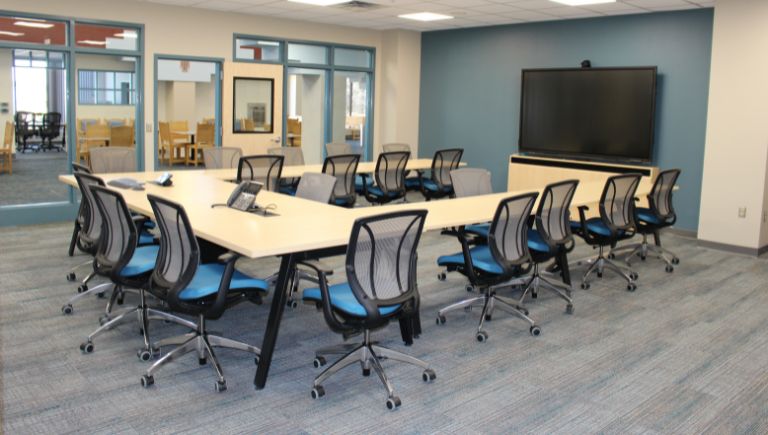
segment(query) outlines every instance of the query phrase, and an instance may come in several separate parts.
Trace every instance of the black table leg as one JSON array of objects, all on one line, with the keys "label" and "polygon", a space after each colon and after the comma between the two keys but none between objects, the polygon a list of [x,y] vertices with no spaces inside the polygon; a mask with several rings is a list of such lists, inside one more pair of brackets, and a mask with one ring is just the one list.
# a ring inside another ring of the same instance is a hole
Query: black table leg
[{"label": "black table leg", "polygon": [[282,316],[286,303],[290,271],[294,268],[294,254],[287,254],[282,256],[280,268],[272,299],[271,307],[261,348],[261,352],[258,365],[255,376],[254,382],[256,389],[263,389],[266,383],[267,378]]}]

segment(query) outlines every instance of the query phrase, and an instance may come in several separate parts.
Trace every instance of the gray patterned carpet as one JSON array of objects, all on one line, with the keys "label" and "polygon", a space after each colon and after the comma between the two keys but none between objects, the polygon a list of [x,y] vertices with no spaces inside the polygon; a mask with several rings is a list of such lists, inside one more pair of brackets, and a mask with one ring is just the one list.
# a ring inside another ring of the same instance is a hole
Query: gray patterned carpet
[{"label": "gray patterned carpet", "polygon": [[[211,368],[200,367],[192,354],[159,371],[154,388],[142,389],[138,379],[147,365],[134,356],[141,340],[133,323],[96,338],[94,354],[82,355],[77,347],[96,322],[105,300],[90,297],[76,306],[73,316],[63,317],[59,307],[76,289],[63,278],[68,267],[85,259],[65,257],[71,225],[54,225],[0,229],[0,392],[2,432],[11,433],[481,433],[768,433],[768,265],[766,261],[697,247],[694,241],[670,235],[665,239],[683,261],[671,275],[656,261],[637,264],[641,284],[635,293],[628,293],[619,279],[608,275],[587,291],[575,291],[576,314],[565,315],[563,301],[544,293],[528,306],[544,331],[538,339],[530,336],[524,322],[499,312],[487,326],[491,339],[482,345],[473,339],[478,312],[455,312],[442,327],[434,323],[435,310],[466,295],[461,277],[452,273],[446,282],[437,282],[435,260],[439,254],[456,250],[456,241],[433,233],[426,235],[420,250],[420,285],[425,333],[411,348],[403,347],[395,324],[375,335],[385,344],[432,362],[439,378],[432,384],[424,384],[417,368],[384,361],[384,365],[404,405],[394,413],[384,407],[386,393],[375,376],[363,378],[355,365],[326,381],[327,396],[316,402],[309,397],[310,384],[319,370],[312,368],[313,348],[340,342],[312,306],[286,310],[267,389],[255,392],[252,382],[255,369],[252,358],[234,351],[219,351],[230,389],[217,395]],[[259,346],[269,306],[241,305],[209,328]],[[276,260],[242,261],[241,268],[262,276],[274,271]],[[181,329],[160,322],[153,327],[156,338],[174,335]],[[582,247],[574,258],[592,252]]]}]

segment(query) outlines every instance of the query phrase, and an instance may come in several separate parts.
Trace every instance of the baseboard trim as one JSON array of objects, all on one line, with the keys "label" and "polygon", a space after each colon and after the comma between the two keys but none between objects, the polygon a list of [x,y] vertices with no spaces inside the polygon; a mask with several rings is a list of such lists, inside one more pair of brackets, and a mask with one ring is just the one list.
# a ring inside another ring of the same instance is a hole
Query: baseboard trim
[{"label": "baseboard trim", "polygon": [[664,230],[664,231],[668,232],[677,236],[680,236],[693,239],[697,239],[697,231],[693,230],[684,229],[680,228],[670,227]]},{"label": "baseboard trim", "polygon": [[702,240],[698,240],[699,246],[745,255],[756,257],[768,252],[768,245],[758,248],[750,248],[716,242]]}]

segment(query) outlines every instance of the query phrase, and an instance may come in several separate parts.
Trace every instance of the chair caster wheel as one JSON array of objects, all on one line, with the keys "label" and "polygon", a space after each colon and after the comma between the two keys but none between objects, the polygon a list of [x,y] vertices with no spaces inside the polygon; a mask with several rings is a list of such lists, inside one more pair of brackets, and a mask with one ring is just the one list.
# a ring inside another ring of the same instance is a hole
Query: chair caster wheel
[{"label": "chair caster wheel", "polygon": [[79,294],[87,291],[88,290],[88,286],[84,284],[82,285],[80,285],[77,290]]},{"label": "chair caster wheel", "polygon": [[215,385],[215,390],[218,394],[219,393],[226,391],[227,389],[226,381],[224,380],[220,380],[222,381],[217,381]]},{"label": "chair caster wheel", "polygon": [[76,274],[72,272],[71,272],[66,275],[66,277],[67,281],[72,282],[76,280]]},{"label": "chair caster wheel", "polygon": [[94,350],[94,346],[92,342],[88,341],[89,342],[85,342],[80,345],[80,349],[82,353],[87,354],[92,353]]},{"label": "chair caster wheel", "polygon": [[117,304],[119,305],[123,305],[124,303],[124,296],[119,296],[116,301]]},{"label": "chair caster wheel", "polygon": [[486,342],[488,339],[488,334],[484,331],[480,331],[476,333],[476,340],[479,342]]},{"label": "chair caster wheel", "polygon": [[395,410],[401,406],[401,401],[399,397],[395,396],[394,396],[387,399],[386,404],[387,408],[391,411]]},{"label": "chair caster wheel", "polygon": [[674,265],[678,265],[680,262],[679,258],[676,257],[671,260],[671,261]]},{"label": "chair caster wheel", "polygon": [[527,308],[523,307],[517,307],[521,312],[527,316],[528,314],[529,316],[529,310]]},{"label": "chair caster wheel", "polygon": [[640,257],[641,261],[646,261],[647,257],[648,256],[641,255]]},{"label": "chair caster wheel", "polygon": [[636,280],[640,277],[639,276],[636,272],[632,272],[631,274],[630,272],[630,277],[632,280]]},{"label": "chair caster wheel", "polygon": [[138,333],[138,334],[143,336],[144,334],[144,330],[143,328],[139,328]]},{"label": "chair caster wheel", "polygon": [[474,291],[474,287],[471,285],[467,285],[465,288],[467,292],[472,292]]},{"label": "chair caster wheel", "polygon": [[316,368],[319,368],[324,366],[327,362],[325,358],[321,356],[317,356],[314,360],[313,362],[313,366]]},{"label": "chair caster wheel", "polygon": [[538,293],[534,291],[532,291],[531,294],[531,298],[533,299],[537,299],[538,297]]},{"label": "chair caster wheel", "polygon": [[609,253],[607,256],[607,258],[612,260],[616,258],[615,254],[613,253]]},{"label": "chair caster wheel", "polygon": [[603,273],[601,272],[597,272],[596,276],[599,278],[602,278],[603,277]]},{"label": "chair caster wheel", "polygon": [[582,289],[586,290],[590,288],[590,284],[588,283],[582,283],[581,286]]},{"label": "chair caster wheel", "polygon": [[529,331],[532,336],[538,336],[541,334],[541,330],[539,326],[534,325],[530,327]]},{"label": "chair caster wheel", "polygon": [[674,267],[670,265],[668,265],[665,267],[665,271],[669,273],[672,273],[674,271]]},{"label": "chair caster wheel", "polygon": [[437,277],[438,281],[445,281],[447,277],[446,273],[445,272],[441,272],[437,274]]},{"label": "chair caster wheel", "polygon": [[423,381],[428,383],[436,379],[436,373],[431,369],[426,369],[422,374],[422,379]]},{"label": "chair caster wheel", "polygon": [[312,388],[311,393],[311,398],[316,400],[324,396],[325,395],[325,391],[323,386],[318,385],[318,386]]},{"label": "chair caster wheel", "polygon": [[68,315],[72,314],[73,310],[73,306],[71,304],[67,304],[63,306],[62,306],[61,310],[63,314]]},{"label": "chair caster wheel", "polygon": [[362,374],[365,378],[366,377],[370,376],[372,370],[364,368],[362,370]]},{"label": "chair caster wheel", "polygon": [[566,308],[566,314],[573,314],[574,312],[574,308],[572,304],[568,304]]},{"label": "chair caster wheel", "polygon": [[292,308],[294,309],[298,307],[298,302],[295,300],[288,300],[286,304],[287,307]]},{"label": "chair caster wheel", "polygon": [[436,323],[437,325],[441,325],[445,324],[446,320],[446,317],[441,315],[438,315],[436,319]]},{"label": "chair caster wheel", "polygon": [[97,297],[101,299],[105,298],[105,293],[103,292],[99,292],[98,294],[97,292]]},{"label": "chair caster wheel", "polygon": [[485,321],[491,321],[492,319],[492,315],[488,314],[486,314],[485,317]]},{"label": "chair caster wheel", "polygon": [[254,364],[258,366],[260,362],[260,357],[258,356],[257,355],[254,359]]},{"label": "chair caster wheel", "polygon": [[137,351],[137,355],[138,359],[144,362],[149,361],[152,357],[152,351],[147,349],[140,349]]},{"label": "chair caster wheel", "polygon": [[148,388],[153,385],[154,385],[154,377],[149,375],[143,375],[141,379],[141,383],[142,387],[147,388]]},{"label": "chair caster wheel", "polygon": [[207,364],[207,359],[205,358],[198,358],[198,363],[201,367],[202,366]]},{"label": "chair caster wheel", "polygon": [[627,286],[627,290],[631,292],[635,291],[637,289],[637,285],[634,283],[629,283]]}]

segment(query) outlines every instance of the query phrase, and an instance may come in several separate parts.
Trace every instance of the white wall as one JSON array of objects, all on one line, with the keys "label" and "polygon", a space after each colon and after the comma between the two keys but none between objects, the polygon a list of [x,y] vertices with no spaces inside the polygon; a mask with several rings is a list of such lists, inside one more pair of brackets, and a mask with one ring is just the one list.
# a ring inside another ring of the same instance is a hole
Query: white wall
[{"label": "white wall", "polygon": [[[763,212],[768,207],[766,193],[766,173],[768,166],[768,83],[768,3],[764,0],[717,0],[715,8],[711,71],[708,111],[707,130],[698,237],[704,240],[755,249],[768,244]],[[739,207],[747,207],[746,218],[737,217]]]},{"label": "white wall", "polygon": [[[4,0],[2,9],[7,10],[96,19],[141,23],[145,24],[145,122],[153,119],[153,54],[164,54],[232,58],[233,33],[254,34],[279,38],[306,40],[375,47],[377,55],[374,124],[374,144],[380,144],[382,127],[381,113],[388,110],[398,114],[402,124],[396,127],[398,136],[415,143],[418,136],[417,125],[413,121],[405,122],[407,118],[418,120],[418,107],[419,57],[406,61],[401,57],[407,55],[418,55],[419,50],[412,47],[408,50],[403,49],[405,39],[410,44],[420,45],[420,35],[404,31],[398,33],[404,37],[398,57],[398,68],[409,68],[409,71],[398,71],[398,75],[408,78],[407,91],[412,97],[399,96],[394,99],[378,99],[382,92],[382,63],[377,59],[386,59],[392,47],[383,45],[384,32],[372,30],[281,19],[277,18],[171,6],[160,4],[114,0],[34,0]],[[153,168],[153,135],[147,134],[145,138],[147,149],[145,153],[145,167]],[[394,109],[386,107],[391,104],[396,105]]]},{"label": "white wall", "polygon": [[[9,49],[0,49],[0,103],[8,103],[8,113],[4,114],[0,113],[0,134],[4,134],[5,123],[8,121],[13,122],[13,115],[15,112],[14,108],[13,95],[12,62],[12,51]],[[15,154],[15,145],[11,148]]]},{"label": "white wall", "polygon": [[419,108],[420,95],[421,63],[421,37],[419,33],[400,31],[386,31],[383,36],[383,52],[377,60],[381,68],[381,73],[375,78],[380,85],[381,93],[377,95],[377,99],[382,101],[380,118],[381,124],[375,125],[379,131],[376,149],[380,149],[381,144],[396,142],[410,144],[415,158],[418,154]]}]

